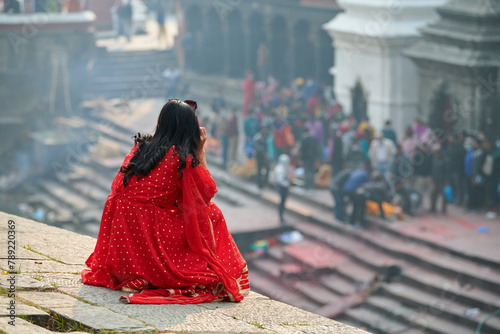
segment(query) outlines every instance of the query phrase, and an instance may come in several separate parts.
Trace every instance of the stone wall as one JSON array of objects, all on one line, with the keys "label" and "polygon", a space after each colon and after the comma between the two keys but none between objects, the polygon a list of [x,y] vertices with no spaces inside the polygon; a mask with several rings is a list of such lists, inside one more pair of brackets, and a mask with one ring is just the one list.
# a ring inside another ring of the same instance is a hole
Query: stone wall
[{"label": "stone wall", "polygon": [[[90,26],[95,18],[94,14],[90,12],[78,13],[45,13],[23,14],[0,14],[0,80],[4,89],[0,90],[1,109],[2,115],[23,115],[28,117],[36,113],[48,114],[50,107],[50,92],[54,85],[57,91],[54,112],[63,114],[70,111],[64,103],[64,86],[69,84],[69,89],[72,108],[78,103],[80,94],[84,88],[86,81],[86,71],[94,49],[94,38]],[[63,66],[68,70],[69,82],[64,82],[61,76],[54,78],[57,72],[62,75]]]}]

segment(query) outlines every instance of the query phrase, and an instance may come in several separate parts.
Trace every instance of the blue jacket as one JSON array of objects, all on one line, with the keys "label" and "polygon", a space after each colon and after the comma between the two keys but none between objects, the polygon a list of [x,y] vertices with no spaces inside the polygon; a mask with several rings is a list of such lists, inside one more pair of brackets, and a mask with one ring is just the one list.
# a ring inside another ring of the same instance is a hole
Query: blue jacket
[{"label": "blue jacket", "polygon": [[366,182],[370,181],[370,177],[367,171],[363,169],[356,169],[350,174],[348,179],[347,180],[344,184],[342,190],[347,193],[353,193]]},{"label": "blue jacket", "polygon": [[466,152],[465,156],[464,167],[465,175],[469,177],[471,177],[473,172],[472,169],[473,156],[474,150],[472,149],[468,149]]}]

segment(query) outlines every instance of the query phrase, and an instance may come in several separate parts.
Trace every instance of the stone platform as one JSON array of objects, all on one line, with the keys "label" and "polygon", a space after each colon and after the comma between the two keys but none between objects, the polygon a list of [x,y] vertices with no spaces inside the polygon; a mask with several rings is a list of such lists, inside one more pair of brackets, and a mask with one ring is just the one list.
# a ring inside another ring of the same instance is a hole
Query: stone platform
[{"label": "stone platform", "polygon": [[[227,302],[192,305],[132,305],[119,302],[122,292],[82,284],[79,273],[85,267],[84,262],[95,246],[96,239],[29,220],[0,212],[0,239],[5,256],[0,259],[0,266],[3,272],[0,276],[0,332],[13,333],[54,333],[36,324],[46,324],[50,317],[60,319],[68,326],[72,326],[81,332],[94,332],[102,329],[114,332],[195,333],[332,333],[360,334],[365,332],[271,299],[253,292],[240,303],[231,303]],[[11,247],[15,243],[15,259],[8,259],[9,239]],[[15,304],[15,313],[7,308]],[[9,317],[13,312],[16,317]]]}]

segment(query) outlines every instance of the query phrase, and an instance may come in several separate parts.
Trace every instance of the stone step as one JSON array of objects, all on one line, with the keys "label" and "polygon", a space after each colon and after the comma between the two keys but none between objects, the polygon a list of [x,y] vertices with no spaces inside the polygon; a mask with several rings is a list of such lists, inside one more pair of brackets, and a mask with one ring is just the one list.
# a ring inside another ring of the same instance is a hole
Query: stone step
[{"label": "stone step", "polygon": [[268,257],[269,256],[278,261],[282,261],[284,258],[284,251],[283,247],[272,247],[267,250]]},{"label": "stone step", "polygon": [[380,313],[396,321],[404,323],[411,328],[420,330],[424,333],[437,334],[468,334],[473,333],[474,328],[467,327],[462,324],[458,324],[452,320],[446,319],[441,316],[441,314],[430,311],[427,309],[413,309],[403,305],[395,300],[385,297],[375,296],[368,299],[364,307]]},{"label": "stone step", "polygon": [[365,326],[370,333],[375,333],[394,334],[405,333],[411,327],[395,319],[390,319],[385,315],[364,307],[358,307],[347,310],[344,315],[350,319]]},{"label": "stone step", "polygon": [[[393,236],[378,231],[364,230],[355,231],[357,241],[335,232],[325,227],[310,223],[308,224],[298,224],[294,226],[302,232],[318,239],[358,259],[368,264],[375,266],[396,264],[404,267],[405,260],[428,268],[434,271],[453,277],[460,276],[469,283],[478,286],[483,286],[487,289],[500,290],[500,273],[486,266],[473,263],[473,262],[431,249],[425,246],[402,241]],[[356,249],[355,253],[351,253],[351,249]],[[346,233],[352,234],[346,229]]]},{"label": "stone step", "polygon": [[284,251],[287,256],[293,259],[305,267],[312,275],[315,272],[330,272],[334,269],[341,266],[344,263],[348,261],[347,257],[341,253],[336,251],[331,248],[327,247],[321,243],[307,239],[284,247]]},{"label": "stone step", "polygon": [[342,277],[352,282],[357,286],[361,287],[367,284],[378,274],[373,270],[354,262],[349,262],[335,268],[335,273],[339,274]]},{"label": "stone step", "polygon": [[39,204],[46,208],[49,211],[55,212],[56,216],[54,218],[54,222],[59,224],[71,222],[73,221],[73,212],[61,206],[60,203],[51,197],[38,193],[30,196],[27,200],[28,204],[35,205]]},{"label": "stone step", "polygon": [[54,181],[50,180],[43,180],[38,183],[38,185],[41,189],[52,197],[65,207],[72,210],[74,214],[77,211],[81,212],[92,206],[93,203],[83,196],[72,189],[67,185],[61,182]]},{"label": "stone step", "polygon": [[[476,304],[461,304],[456,302],[453,295],[439,295],[428,293],[404,284],[398,283],[394,283],[383,287],[382,291],[389,296],[402,302],[410,306],[415,309],[426,310],[433,314],[438,314],[449,319],[451,322],[460,323],[471,328],[476,328],[481,320],[485,318],[491,312],[485,312],[480,310],[478,314],[473,318],[466,317],[465,312],[469,309],[476,308]],[[496,318],[492,318],[483,326],[482,333],[500,333],[500,319]]]},{"label": "stone step", "polygon": [[123,158],[111,158],[107,159],[93,159],[85,163],[87,166],[95,170],[99,173],[105,176],[109,176],[114,177],[119,170],[123,162]]},{"label": "stone step", "polygon": [[255,267],[257,269],[277,280],[280,280],[281,274],[280,267],[280,263],[275,261],[276,260],[268,259],[256,259],[251,261],[251,265]]},{"label": "stone step", "polygon": [[122,145],[126,145],[128,147],[127,152],[128,153],[132,147],[133,143],[132,137],[133,135],[132,131],[126,133],[121,131],[121,129],[111,126],[108,120],[102,119],[104,120],[99,121],[96,119],[92,120],[88,120],[87,125],[90,130],[97,131],[101,135],[105,137]]},{"label": "stone step", "polygon": [[310,281],[303,275],[287,274],[282,271],[284,271],[283,267],[288,266],[279,263],[272,259],[256,259],[251,262],[252,269],[256,270],[268,279],[273,281],[276,284],[280,284],[284,286],[293,288],[293,290],[300,293],[302,297],[311,302],[318,305],[320,307],[326,304],[337,304],[343,302],[339,295],[332,292],[328,289],[314,282]]},{"label": "stone step", "polygon": [[164,97],[165,93],[165,89],[160,87],[147,88],[143,87],[141,82],[122,83],[118,82],[108,82],[110,83],[94,84],[87,90],[87,95],[91,95],[87,98],[95,97],[114,98],[136,98],[159,97]]},{"label": "stone step", "polygon": [[318,279],[323,285],[332,291],[342,296],[346,296],[351,295],[357,292],[356,286],[353,282],[346,279],[342,277],[337,274],[327,274],[322,276]]},{"label": "stone step", "polygon": [[107,198],[109,194],[92,182],[86,181],[77,181],[70,184],[72,188],[81,194],[94,201],[99,203],[103,203]]},{"label": "stone step", "polygon": [[68,182],[77,182],[82,181],[90,183],[96,187],[97,187],[102,191],[109,195],[111,188],[111,184],[113,180],[113,177],[103,175],[88,166],[79,166],[73,170],[72,173],[68,174]]},{"label": "stone step", "polygon": [[318,309],[319,305],[305,299],[304,299],[302,295],[282,284],[274,282],[274,280],[270,279],[264,274],[257,270],[249,271],[251,285],[253,285],[252,290],[263,294],[272,299],[280,301],[307,311],[313,312]]},{"label": "stone step", "polygon": [[145,83],[144,87],[159,88],[165,89],[163,83],[163,79],[161,76],[153,77],[149,74],[150,70],[148,67],[144,68],[137,67],[133,71],[125,69],[108,69],[105,73],[101,72],[94,75],[90,76],[89,81],[91,85],[107,84],[114,83],[121,84],[130,83],[137,84],[135,83],[143,84]]},{"label": "stone step", "polygon": [[354,260],[375,269],[390,265],[398,265],[404,268],[405,262],[390,256],[359,241],[347,234],[347,235],[341,234],[335,231],[313,223],[300,223],[293,226],[305,235],[315,239],[327,246],[332,248]]},{"label": "stone step", "polygon": [[[346,325],[366,331],[366,326],[350,318],[343,315],[336,317],[333,319],[335,320]],[[373,332],[370,333],[374,334],[378,334],[379,333]],[[405,334],[407,334],[406,331]],[[418,333],[421,334],[423,333]]]},{"label": "stone step", "polygon": [[404,229],[401,230],[396,227],[391,225],[384,221],[371,217],[369,220],[372,226],[393,236],[394,236],[400,240],[418,244],[426,246],[432,249],[450,254],[455,256],[459,258],[463,258],[472,262],[475,263],[488,266],[500,272],[500,263],[497,259],[493,260],[479,256],[469,254],[459,250],[453,249],[444,245],[439,244],[425,239],[419,238],[408,233],[405,233]]},{"label": "stone step", "polygon": [[464,284],[459,276],[453,278],[445,277],[429,270],[416,267],[407,267],[402,273],[399,281],[410,284],[421,290],[437,295],[452,296],[458,302],[474,305],[482,309],[492,309],[490,310],[500,309],[500,295],[499,291],[494,291],[490,290],[468,284]]},{"label": "stone step", "polygon": [[460,276],[476,285],[482,285],[488,289],[500,291],[500,273],[490,267],[472,262],[472,261],[434,250],[424,246],[408,242],[387,234],[374,231],[367,230],[359,232],[367,242],[370,241],[370,244],[393,255],[406,259],[439,272],[452,276]]},{"label": "stone step", "polygon": [[339,295],[324,287],[323,286],[311,281],[297,281],[293,285],[296,290],[300,292],[311,300],[320,305],[337,304],[341,303],[342,299]]}]

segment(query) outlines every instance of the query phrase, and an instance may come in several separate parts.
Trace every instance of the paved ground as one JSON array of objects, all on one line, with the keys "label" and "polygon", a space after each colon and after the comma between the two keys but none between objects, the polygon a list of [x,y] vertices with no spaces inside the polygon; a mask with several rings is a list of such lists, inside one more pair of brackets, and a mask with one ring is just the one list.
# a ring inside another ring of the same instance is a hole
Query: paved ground
[{"label": "paved ground", "polygon": [[165,50],[173,47],[174,43],[174,36],[177,35],[178,28],[174,16],[168,16],[166,22],[167,38],[166,42],[158,40],[158,24],[153,20],[151,20],[146,23],[146,33],[132,36],[131,41],[127,41],[123,36],[118,39],[115,39],[111,31],[98,34],[99,37],[96,43],[98,47],[105,47],[110,51],[135,51],[158,50]]},{"label": "paved ground", "polygon": [[[46,324],[50,317],[49,313],[59,318],[66,317],[65,326],[72,326],[81,332],[89,330],[104,329],[114,332],[134,332],[141,331],[197,333],[358,333],[364,332],[323,317],[277,302],[253,292],[242,303],[212,303],[193,305],[132,305],[120,303],[118,298],[124,293],[103,288],[82,285],[79,273],[85,267],[84,262],[95,246],[95,239],[33,221],[0,212],[0,239],[5,255],[9,245],[16,243],[10,260],[5,257],[0,260],[0,268],[4,271],[0,277],[0,330],[7,333],[54,333],[38,326]],[[17,316],[11,320],[10,314]],[[14,321],[14,326],[8,321]]]}]

